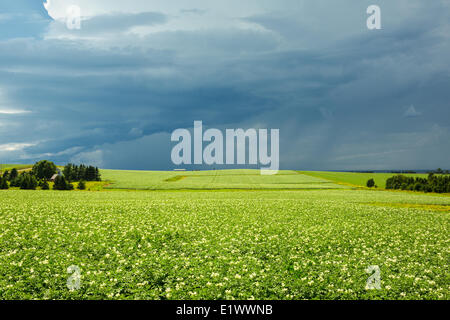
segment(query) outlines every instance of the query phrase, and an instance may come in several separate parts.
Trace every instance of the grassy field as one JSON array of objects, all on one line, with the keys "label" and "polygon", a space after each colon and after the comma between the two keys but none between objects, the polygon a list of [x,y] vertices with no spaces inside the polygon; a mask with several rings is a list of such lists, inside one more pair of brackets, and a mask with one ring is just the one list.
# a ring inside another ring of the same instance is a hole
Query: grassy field
[{"label": "grassy field", "polygon": [[261,175],[259,170],[239,170],[207,171],[169,172],[145,171],[130,171],[108,170],[101,170],[102,179],[112,182],[107,188],[116,189],[168,190],[193,189],[291,189],[330,189],[343,188],[343,186],[335,184],[325,179],[304,175],[294,171],[280,171],[279,174],[272,176],[265,176]]},{"label": "grassy field", "polygon": [[[359,190],[249,191],[224,192],[220,191],[141,192],[136,191],[91,192],[23,191],[0,191],[0,299],[268,299],[449,299],[449,215],[450,197]],[[377,264],[381,270],[381,290],[366,290],[366,267]],[[66,286],[69,275],[66,270],[71,264],[81,268],[81,288],[70,292]]]},{"label": "grassy field", "polygon": [[[0,190],[0,299],[450,299],[450,239],[450,197],[446,195],[382,191],[359,190],[337,185],[326,180],[286,170],[275,176],[259,176],[258,171],[244,170],[189,172],[147,172],[102,170],[103,179],[112,181],[110,187],[102,192]],[[367,267],[377,265],[381,272],[381,290],[366,290]],[[73,265],[79,267],[81,274],[79,290],[68,290],[67,283],[74,276],[66,270]],[[91,186],[93,190],[101,190],[101,182]]]},{"label": "grassy field", "polygon": [[0,172],[1,172],[15,168],[18,170],[20,170],[32,168],[33,165],[15,164],[0,164]]},{"label": "grassy field", "polygon": [[[385,188],[386,182],[387,179],[397,174],[394,173],[364,173],[342,172],[334,172],[312,171],[301,171],[300,173],[310,176],[329,180],[334,182],[339,183],[357,186],[366,186],[367,181],[372,178],[374,179],[376,185],[380,188]],[[405,176],[414,177],[419,177],[426,178],[429,176],[426,174],[404,174]]]}]

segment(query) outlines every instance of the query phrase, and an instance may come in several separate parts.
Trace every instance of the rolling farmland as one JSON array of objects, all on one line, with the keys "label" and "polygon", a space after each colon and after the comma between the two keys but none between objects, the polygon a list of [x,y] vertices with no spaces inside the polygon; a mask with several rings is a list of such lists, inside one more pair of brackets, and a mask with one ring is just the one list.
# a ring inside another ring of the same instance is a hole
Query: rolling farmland
[{"label": "rolling farmland", "polygon": [[[325,180],[286,170],[275,176],[260,176],[254,171],[178,172],[150,172],[102,170],[103,178],[111,181],[111,185],[102,192],[86,191],[42,191],[6,190],[0,192],[0,299],[450,299],[449,266],[450,197],[446,195],[350,189]],[[374,265],[380,266],[381,290],[366,290],[367,268]],[[68,290],[68,266],[80,267],[81,281],[79,290]]]},{"label": "rolling farmland", "polygon": [[[303,171],[299,173],[301,173],[310,176],[329,180],[338,183],[351,185],[358,186],[366,186],[367,181],[372,178],[374,179],[376,185],[381,188],[385,188],[386,180],[395,175],[395,173],[367,173],[345,172],[314,171]],[[402,174],[408,177],[418,177],[427,178],[428,174]]]},{"label": "rolling farmland", "polygon": [[269,176],[261,175],[259,170],[230,170],[174,172],[139,171],[101,170],[103,179],[112,182],[107,188],[116,189],[168,190],[192,189],[196,190],[213,189],[322,189],[335,189],[343,187],[325,179],[300,174],[294,171],[280,171],[277,175]]},{"label": "rolling farmland", "polygon": [[3,172],[7,170],[11,170],[11,169],[15,168],[18,170],[31,169],[32,167],[32,165],[16,164],[0,164],[0,171]]}]

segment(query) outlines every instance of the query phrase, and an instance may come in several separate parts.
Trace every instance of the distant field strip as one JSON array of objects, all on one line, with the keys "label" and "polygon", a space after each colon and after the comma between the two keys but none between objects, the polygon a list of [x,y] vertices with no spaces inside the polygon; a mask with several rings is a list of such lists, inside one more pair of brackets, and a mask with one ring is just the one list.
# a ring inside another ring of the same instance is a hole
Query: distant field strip
[{"label": "distant field strip", "polygon": [[[366,173],[344,172],[334,172],[312,171],[301,171],[300,173],[314,177],[326,179],[334,182],[339,183],[350,185],[359,186],[366,186],[367,181],[372,178],[374,179],[376,185],[380,188],[385,188],[387,179],[397,174],[395,173]],[[427,178],[428,174],[404,174],[405,176],[412,177],[418,177]]]},{"label": "distant field strip", "polygon": [[209,171],[168,172],[148,171],[132,171],[110,170],[101,170],[103,180],[111,181],[107,188],[114,189],[166,190],[187,189],[201,190],[210,189],[253,189],[257,190],[264,189],[341,189],[345,187],[321,178],[300,174],[294,171],[280,171],[279,174],[271,176],[267,175],[261,175],[259,170],[231,170]]},{"label": "distant field strip", "polygon": [[16,168],[18,170],[26,169],[31,168],[33,165],[14,164],[0,164],[0,171],[10,170],[14,168]]}]

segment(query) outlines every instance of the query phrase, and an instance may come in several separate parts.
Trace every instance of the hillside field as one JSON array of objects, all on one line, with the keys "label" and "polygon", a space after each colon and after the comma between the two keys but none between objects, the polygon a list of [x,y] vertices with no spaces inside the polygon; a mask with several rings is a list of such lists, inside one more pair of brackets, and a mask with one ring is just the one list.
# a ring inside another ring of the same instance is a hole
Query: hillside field
[{"label": "hillside field", "polygon": [[[0,190],[0,299],[330,299],[450,299],[450,239],[450,196],[407,192],[373,191],[339,185],[319,177],[313,177],[293,171],[283,171],[274,176],[260,176],[259,171],[243,170],[184,172],[150,172],[102,170],[102,178],[111,184],[101,191],[51,191]],[[381,280],[381,289],[366,290],[369,275],[366,271],[369,266],[379,266]],[[67,270],[70,265],[80,269],[80,287],[70,291],[67,285],[72,275]]]},{"label": "hillside field", "polygon": [[[386,184],[386,180],[391,177],[397,175],[396,173],[366,173],[344,172],[336,172],[314,171],[302,171],[298,173],[301,173],[310,176],[329,180],[338,183],[356,186],[366,186],[367,181],[372,178],[374,179],[376,185],[380,188],[385,188]],[[429,174],[401,174],[409,177],[418,177],[427,178]]]},{"label": "hillside field", "polygon": [[3,172],[7,170],[11,170],[11,169],[15,168],[18,170],[20,170],[32,168],[33,165],[21,164],[0,164],[0,172]]},{"label": "hillside field", "polygon": [[148,171],[131,171],[109,170],[101,170],[102,179],[112,183],[105,188],[116,189],[166,190],[194,189],[194,190],[217,189],[327,189],[339,189],[344,187],[325,179],[309,176],[293,171],[281,171],[276,175],[271,176],[267,175],[261,175],[259,170],[227,170],[205,171],[168,172]]}]

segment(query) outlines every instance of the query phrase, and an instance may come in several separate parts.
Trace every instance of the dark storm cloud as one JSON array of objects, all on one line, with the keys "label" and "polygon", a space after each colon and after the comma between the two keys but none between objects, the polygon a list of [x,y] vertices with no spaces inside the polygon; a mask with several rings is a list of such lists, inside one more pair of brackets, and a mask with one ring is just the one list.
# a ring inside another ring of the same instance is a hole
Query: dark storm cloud
[{"label": "dark storm cloud", "polygon": [[[194,120],[203,120],[205,126],[223,128],[281,128],[281,167],[286,168],[325,169],[367,169],[445,167],[450,155],[448,146],[450,110],[448,106],[450,81],[449,65],[450,47],[447,32],[449,28],[449,6],[441,0],[428,5],[415,1],[404,13],[401,6],[383,11],[384,30],[372,31],[365,29],[365,3],[346,8],[309,4],[302,11],[312,10],[318,18],[300,19],[280,5],[280,10],[233,20],[251,23],[259,28],[218,27],[157,30],[143,35],[130,32],[133,26],[156,27],[165,26],[173,18],[159,13],[100,15],[89,20],[79,33],[63,30],[62,35],[72,34],[80,38],[57,37],[61,23],[53,22],[48,26],[54,36],[44,39],[11,39],[0,41],[0,146],[11,143],[21,144],[14,153],[1,151],[2,162],[31,161],[45,156],[56,161],[85,161],[112,168],[169,169],[170,132],[176,128],[192,126]],[[30,111],[14,115],[1,113],[5,107]],[[111,33],[103,39],[92,41],[84,38]],[[208,16],[208,10],[197,9],[202,15]]]}]

